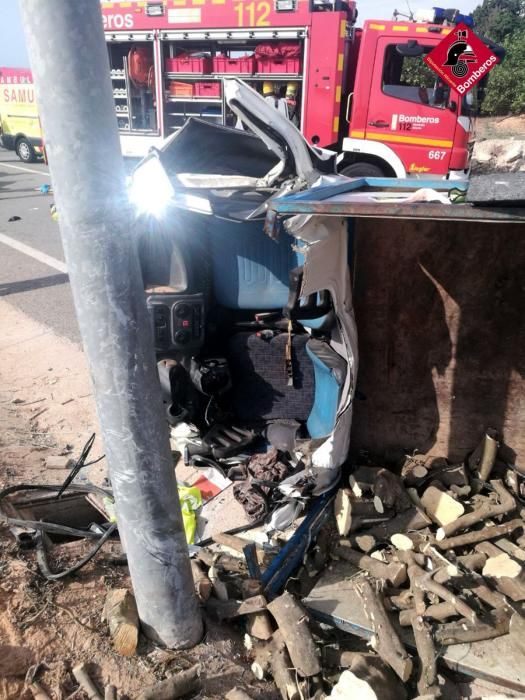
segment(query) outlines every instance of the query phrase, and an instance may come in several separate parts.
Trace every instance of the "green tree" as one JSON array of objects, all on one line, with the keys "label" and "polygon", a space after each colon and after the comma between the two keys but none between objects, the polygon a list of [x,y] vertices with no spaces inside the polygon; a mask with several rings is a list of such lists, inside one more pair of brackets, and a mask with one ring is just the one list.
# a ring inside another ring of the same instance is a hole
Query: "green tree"
[{"label": "green tree", "polygon": [[404,57],[401,74],[401,82],[408,85],[421,86],[429,88],[433,87],[438,77],[434,71],[425,63],[422,56],[409,58]]},{"label": "green tree", "polygon": [[525,0],[484,0],[473,12],[474,26],[476,33],[480,34],[498,43],[503,42],[508,36],[514,32],[525,28]]},{"label": "green tree", "polygon": [[503,62],[492,70],[489,76],[486,94],[482,107],[482,113],[491,116],[495,115],[520,114],[525,112],[525,27],[509,35],[503,42],[506,52],[506,56]]}]

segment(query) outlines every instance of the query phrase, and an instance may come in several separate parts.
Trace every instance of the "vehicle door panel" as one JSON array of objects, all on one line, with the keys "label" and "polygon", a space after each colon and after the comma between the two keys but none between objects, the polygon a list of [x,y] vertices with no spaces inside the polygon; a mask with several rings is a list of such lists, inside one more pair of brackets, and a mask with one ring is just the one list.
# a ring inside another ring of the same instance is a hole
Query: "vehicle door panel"
[{"label": "vehicle door panel", "polygon": [[[377,44],[366,128],[366,138],[384,143],[392,148],[402,160],[408,174],[444,174],[448,172],[457,118],[456,113],[449,108],[449,89],[440,85],[438,76],[432,74],[423,61],[423,56],[402,56],[396,49],[396,45],[406,43],[406,38],[388,36],[380,38]],[[427,38],[425,46],[432,47]]]}]

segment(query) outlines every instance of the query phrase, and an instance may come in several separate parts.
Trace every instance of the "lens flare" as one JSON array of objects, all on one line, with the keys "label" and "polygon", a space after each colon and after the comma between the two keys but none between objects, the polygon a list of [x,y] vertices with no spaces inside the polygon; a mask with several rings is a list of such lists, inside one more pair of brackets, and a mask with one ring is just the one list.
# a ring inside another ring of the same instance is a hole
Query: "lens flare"
[{"label": "lens flare", "polygon": [[163,217],[174,195],[174,189],[162,164],[156,156],[152,156],[139,165],[132,174],[129,189],[129,198],[139,214],[147,214],[159,219]]}]

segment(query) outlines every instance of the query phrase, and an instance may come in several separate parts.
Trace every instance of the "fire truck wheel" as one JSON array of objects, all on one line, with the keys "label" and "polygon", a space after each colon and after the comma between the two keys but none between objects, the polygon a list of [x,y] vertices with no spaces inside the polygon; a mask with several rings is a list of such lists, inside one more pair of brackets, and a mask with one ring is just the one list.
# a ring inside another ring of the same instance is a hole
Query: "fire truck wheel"
[{"label": "fire truck wheel", "polygon": [[343,168],[339,174],[349,177],[384,177],[385,174],[380,167],[374,164],[365,162],[357,162],[349,165]]},{"label": "fire truck wheel", "polygon": [[24,162],[28,163],[33,162],[36,158],[36,154],[34,148],[26,138],[22,137],[16,141],[16,152],[19,158]]}]

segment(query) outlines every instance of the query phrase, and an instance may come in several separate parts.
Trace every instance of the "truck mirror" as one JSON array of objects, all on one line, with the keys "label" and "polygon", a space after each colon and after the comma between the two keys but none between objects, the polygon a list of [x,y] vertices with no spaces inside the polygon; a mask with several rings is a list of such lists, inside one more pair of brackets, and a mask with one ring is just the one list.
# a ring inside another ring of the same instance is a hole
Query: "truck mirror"
[{"label": "truck mirror", "polygon": [[424,47],[419,44],[416,40],[410,40],[406,43],[402,44],[396,44],[396,50],[401,56],[408,57],[418,57],[424,54]]},{"label": "truck mirror", "polygon": [[453,112],[456,112],[457,110],[457,104],[455,101],[451,101],[448,105],[449,110]]}]

